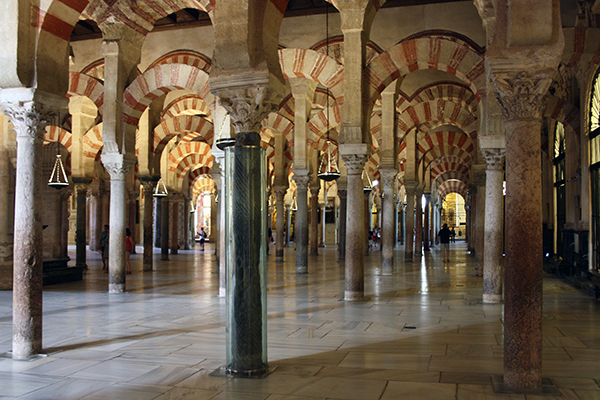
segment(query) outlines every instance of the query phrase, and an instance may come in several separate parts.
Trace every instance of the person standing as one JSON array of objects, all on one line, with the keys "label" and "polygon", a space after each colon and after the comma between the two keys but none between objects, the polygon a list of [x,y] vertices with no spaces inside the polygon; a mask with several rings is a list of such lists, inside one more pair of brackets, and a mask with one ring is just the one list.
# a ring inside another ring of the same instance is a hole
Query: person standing
[{"label": "person standing", "polygon": [[449,247],[451,235],[451,231],[448,229],[448,225],[443,223],[443,227],[439,232],[437,236],[440,243],[441,243],[443,263],[445,263],[449,262]]},{"label": "person standing", "polygon": [[455,229],[453,226],[451,230],[450,229],[451,235],[451,242],[454,243],[455,243],[456,238],[456,234]]},{"label": "person standing", "polygon": [[131,237],[131,232],[129,228],[126,228],[126,256],[125,260],[126,268],[126,273],[127,275],[132,274],[130,259],[131,254],[133,249],[133,241]]},{"label": "person standing", "polygon": [[205,249],[205,243],[207,236],[206,231],[205,233],[204,227],[201,227],[201,230],[199,234],[200,236],[200,240],[201,250],[204,251]]}]

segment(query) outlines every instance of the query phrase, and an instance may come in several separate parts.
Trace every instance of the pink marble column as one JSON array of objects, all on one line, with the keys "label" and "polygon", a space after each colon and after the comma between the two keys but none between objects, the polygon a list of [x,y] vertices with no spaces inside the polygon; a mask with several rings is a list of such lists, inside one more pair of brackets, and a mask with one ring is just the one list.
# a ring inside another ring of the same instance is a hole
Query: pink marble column
[{"label": "pink marble column", "polygon": [[382,244],[382,275],[392,275],[394,263],[394,251],[395,233],[397,229],[395,212],[396,208],[394,200],[394,185],[396,178],[397,170],[380,170],[381,180],[381,184],[383,188],[383,219],[381,240]]},{"label": "pink marble column", "polygon": [[484,234],[483,274],[484,278],[483,283],[483,303],[502,303],[503,269],[503,240],[504,208],[503,189],[505,149],[491,149],[481,149],[487,164],[486,177],[486,194]]},{"label": "pink marble column", "polygon": [[[42,206],[42,174],[40,174],[43,133],[52,112],[51,108],[30,99],[25,102],[16,101],[8,104],[2,104],[2,112],[9,117],[16,132],[17,152],[14,217],[13,274],[13,315],[12,358],[24,360],[34,358],[42,351],[42,256],[43,250],[41,214]],[[32,92],[27,95],[33,97]]]},{"label": "pink marble column", "polygon": [[345,286],[344,301],[359,301],[364,300],[364,246],[366,233],[364,229],[364,187],[361,175],[367,158],[367,154],[342,154],[342,158],[347,168],[347,203],[346,236],[345,279]]}]

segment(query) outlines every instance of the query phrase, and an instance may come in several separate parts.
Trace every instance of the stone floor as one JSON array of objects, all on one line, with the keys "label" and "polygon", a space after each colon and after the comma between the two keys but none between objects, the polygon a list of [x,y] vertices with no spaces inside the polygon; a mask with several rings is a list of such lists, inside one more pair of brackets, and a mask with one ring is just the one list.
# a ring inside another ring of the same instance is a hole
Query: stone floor
[{"label": "stone floor", "polygon": [[[112,399],[143,400],[202,399],[225,400],[424,399],[549,399],[553,397],[493,394],[492,376],[502,374],[502,306],[481,304],[482,278],[476,277],[464,243],[452,244],[451,264],[443,264],[437,249],[410,265],[397,262],[394,276],[380,276],[380,252],[367,256],[365,285],[368,302],[348,303],[339,301],[344,289],[343,270],[334,248],[320,249],[320,255],[310,258],[309,275],[294,275],[294,251],[286,249],[286,263],[275,264],[272,250],[268,267],[268,351],[270,366],[278,368],[263,381],[207,377],[210,372],[225,363],[225,299],[217,298],[218,284],[213,251],[182,251],[167,261],[155,261],[155,271],[141,273],[141,254],[132,255],[133,275],[127,277],[128,293],[108,295],[107,280],[96,253],[89,253],[89,268],[83,281],[44,288],[44,347],[49,356],[32,362],[0,360],[0,399]],[[551,277],[544,278],[544,322],[543,377],[552,378],[565,399],[600,399],[600,306],[590,298]],[[0,352],[11,350],[11,292],[0,292]]]}]

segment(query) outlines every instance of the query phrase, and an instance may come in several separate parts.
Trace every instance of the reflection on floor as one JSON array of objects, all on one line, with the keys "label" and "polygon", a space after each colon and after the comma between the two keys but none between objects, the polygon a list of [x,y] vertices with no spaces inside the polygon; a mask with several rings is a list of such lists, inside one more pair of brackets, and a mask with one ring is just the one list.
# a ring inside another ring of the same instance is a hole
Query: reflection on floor
[{"label": "reflection on floor", "polygon": [[[381,254],[375,251],[366,258],[366,303],[347,303],[339,301],[344,289],[344,269],[334,248],[319,249],[320,255],[310,258],[309,275],[294,275],[294,250],[286,249],[286,263],[274,263],[274,248],[269,257],[268,311],[269,358],[276,371],[264,380],[213,378],[206,375],[225,362],[225,300],[217,297],[218,279],[213,251],[182,251],[167,261],[155,260],[155,271],[141,272],[141,254],[132,255],[133,275],[127,277],[127,294],[107,295],[107,278],[97,254],[89,252],[89,267],[82,282],[44,287],[44,347],[49,356],[34,362],[0,361],[0,399],[161,399],[268,400],[335,399],[542,399],[532,395],[494,395],[491,376],[502,374],[502,306],[481,304],[482,278],[477,277],[464,243],[452,244],[451,263],[443,264],[437,248],[410,265],[397,261],[394,276],[380,276]],[[544,328],[543,371],[568,399],[600,399],[600,308],[592,299],[548,276],[544,283]],[[12,292],[0,292],[0,352],[11,350]],[[397,260],[403,260],[403,251],[396,251]]]}]

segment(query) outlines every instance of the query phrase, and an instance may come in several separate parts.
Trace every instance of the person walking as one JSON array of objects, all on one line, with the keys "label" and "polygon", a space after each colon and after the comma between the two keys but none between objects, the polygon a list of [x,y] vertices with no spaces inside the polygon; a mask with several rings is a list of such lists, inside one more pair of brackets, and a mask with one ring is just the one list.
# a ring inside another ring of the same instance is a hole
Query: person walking
[{"label": "person walking", "polygon": [[449,247],[451,235],[451,232],[448,228],[448,224],[443,224],[443,228],[439,231],[437,236],[438,240],[441,244],[442,252],[443,263],[449,262]]},{"label": "person walking", "polygon": [[205,249],[205,243],[207,236],[206,231],[205,233],[204,227],[201,227],[201,230],[199,234],[200,236],[200,240],[201,250],[204,251]]}]

